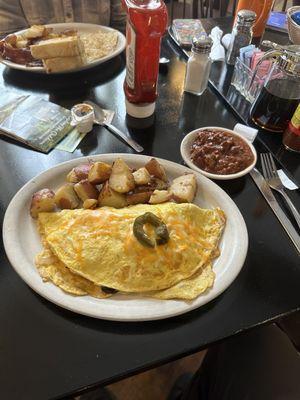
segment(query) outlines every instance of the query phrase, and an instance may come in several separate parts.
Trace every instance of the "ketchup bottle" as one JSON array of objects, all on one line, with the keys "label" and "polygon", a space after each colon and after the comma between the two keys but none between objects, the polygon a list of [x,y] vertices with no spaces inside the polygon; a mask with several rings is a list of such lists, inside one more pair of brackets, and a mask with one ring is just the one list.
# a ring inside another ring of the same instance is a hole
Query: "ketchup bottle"
[{"label": "ketchup bottle", "polygon": [[167,26],[168,16],[166,6],[163,0],[122,0],[123,5],[127,13],[127,18],[126,37],[127,41],[126,50],[126,76],[124,84],[124,88],[126,99],[126,110],[129,115],[136,118],[146,118],[152,115],[155,109],[155,101],[157,97],[157,85],[160,51],[160,43]]}]

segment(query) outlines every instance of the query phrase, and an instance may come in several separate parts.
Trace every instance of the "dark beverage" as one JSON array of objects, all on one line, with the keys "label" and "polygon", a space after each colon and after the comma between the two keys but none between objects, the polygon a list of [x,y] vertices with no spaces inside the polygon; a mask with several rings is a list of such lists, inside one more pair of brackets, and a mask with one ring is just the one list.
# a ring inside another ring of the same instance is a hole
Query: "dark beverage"
[{"label": "dark beverage", "polygon": [[277,132],[283,132],[286,128],[298,105],[300,97],[300,83],[296,83],[295,81],[290,81],[286,79],[275,79],[268,82],[268,87],[263,87],[258,97],[252,107],[250,113],[251,120],[260,127],[267,130]]}]

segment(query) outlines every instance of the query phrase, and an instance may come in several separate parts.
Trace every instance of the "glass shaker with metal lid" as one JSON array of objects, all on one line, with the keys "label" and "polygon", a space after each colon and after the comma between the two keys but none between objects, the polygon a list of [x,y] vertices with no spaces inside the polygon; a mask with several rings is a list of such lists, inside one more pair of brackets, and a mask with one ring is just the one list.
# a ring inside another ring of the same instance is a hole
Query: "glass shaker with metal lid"
[{"label": "glass shaker with metal lid", "polygon": [[268,58],[273,57],[273,64],[265,81],[263,88],[253,104],[250,111],[250,119],[258,126],[266,130],[274,132],[283,132],[291,119],[300,101],[300,46],[292,46],[282,47],[275,44],[275,49],[267,52],[261,59],[257,65],[256,70],[262,62]]},{"label": "glass shaker with metal lid", "polygon": [[235,64],[236,57],[238,57],[240,49],[247,46],[251,43],[253,34],[253,26],[256,19],[256,12],[249,10],[240,10],[237,15],[236,21],[233,28],[231,35],[231,39],[227,53],[226,58],[226,62],[231,65]]},{"label": "glass shaker with metal lid", "polygon": [[185,80],[184,91],[199,95],[203,93],[207,86],[211,65],[211,60],[209,54],[211,50],[212,44],[212,39],[205,34],[204,34],[199,37],[195,37],[192,42],[192,54],[189,58],[186,69],[186,75]]}]

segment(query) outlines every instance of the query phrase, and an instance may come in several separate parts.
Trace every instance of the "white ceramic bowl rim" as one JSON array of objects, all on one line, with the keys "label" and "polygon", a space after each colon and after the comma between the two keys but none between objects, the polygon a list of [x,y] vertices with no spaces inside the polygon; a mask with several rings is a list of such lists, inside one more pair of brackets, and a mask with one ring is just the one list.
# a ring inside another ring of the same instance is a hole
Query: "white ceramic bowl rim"
[{"label": "white ceramic bowl rim", "polygon": [[[207,177],[213,179],[220,179],[225,180],[234,179],[242,176],[246,174],[252,170],[255,165],[257,161],[257,154],[255,149],[251,142],[247,140],[247,139],[237,132],[233,130],[226,128],[214,126],[208,126],[204,127],[198,128],[188,133],[183,140],[181,144],[181,154],[184,159],[188,165],[188,166],[201,173]],[[188,151],[188,156],[184,153],[186,153],[185,145],[188,139],[193,135],[200,131],[207,130],[210,129],[221,130],[232,134],[240,138],[248,145],[251,150],[253,154],[254,158],[253,162],[246,168],[236,173],[232,174],[217,174],[211,173],[201,169],[194,164],[190,157],[189,150]]]}]

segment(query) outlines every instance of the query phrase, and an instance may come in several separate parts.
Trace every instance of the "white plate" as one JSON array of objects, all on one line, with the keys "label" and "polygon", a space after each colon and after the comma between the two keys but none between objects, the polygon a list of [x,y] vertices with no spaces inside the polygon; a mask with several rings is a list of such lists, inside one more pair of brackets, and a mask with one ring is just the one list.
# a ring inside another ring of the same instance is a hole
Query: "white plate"
[{"label": "white plate", "polygon": [[[88,69],[101,64],[115,57],[125,50],[126,43],[126,39],[124,35],[120,32],[112,28],[98,25],[94,24],[80,23],[59,23],[55,24],[48,24],[45,26],[53,28],[54,32],[60,32],[67,29],[76,29],[80,33],[85,33],[108,32],[116,32],[118,35],[118,39],[116,47],[113,52],[104,57],[98,59],[94,61],[80,67],[76,69],[60,72],[61,73],[66,73],[84,70]],[[0,56],[0,61],[7,66],[16,69],[26,71],[41,73],[46,73],[44,67],[29,67],[25,65],[15,63],[8,60],[2,59]],[[21,34],[26,30],[22,30],[14,33],[17,35]]]},{"label": "white plate", "polygon": [[[199,128],[187,134],[183,140],[182,140],[180,149],[182,158],[189,167],[195,171],[200,173],[205,176],[211,179],[220,180],[226,180],[235,179],[245,175],[251,171],[254,167],[256,163],[257,159],[257,154],[255,149],[253,145],[241,135],[237,132],[233,130],[228,129],[221,127],[209,126],[211,127],[205,127]],[[215,129],[225,131],[230,133],[241,138],[250,148],[253,154],[254,158],[253,163],[243,170],[237,173],[225,175],[213,174],[199,168],[195,165],[191,159],[190,155],[190,151],[192,144],[196,138],[198,132],[202,130],[206,130],[207,129]]]},{"label": "white plate", "polygon": [[[227,217],[227,222],[220,245],[221,255],[215,262],[213,267],[216,274],[216,279],[212,288],[191,302],[175,300],[160,300],[117,294],[108,299],[98,299],[87,296],[78,297],[66,294],[52,283],[44,283],[36,270],[34,263],[35,256],[41,249],[40,237],[37,232],[36,223],[29,215],[29,208],[32,194],[38,190],[47,187],[54,190],[64,182],[66,175],[73,167],[89,160],[110,162],[121,156],[131,167],[140,168],[151,158],[147,156],[126,154],[104,154],[90,157],[84,157],[62,163],[42,173],[31,180],[19,190],[12,200],[6,211],[3,226],[3,234],[5,250],[10,261],[15,270],[28,285],[43,297],[60,306],[78,313],[97,318],[122,321],[140,321],[162,319],[182,314],[204,305],[224,291],[233,281],[241,270],[246,256],[248,245],[248,235],[244,220],[236,205],[225,192],[214,183],[201,175],[196,173],[198,188],[194,203],[202,207],[210,208],[218,206],[223,209]],[[157,159],[165,168],[170,180],[192,170],[175,163],[161,159]]]}]

